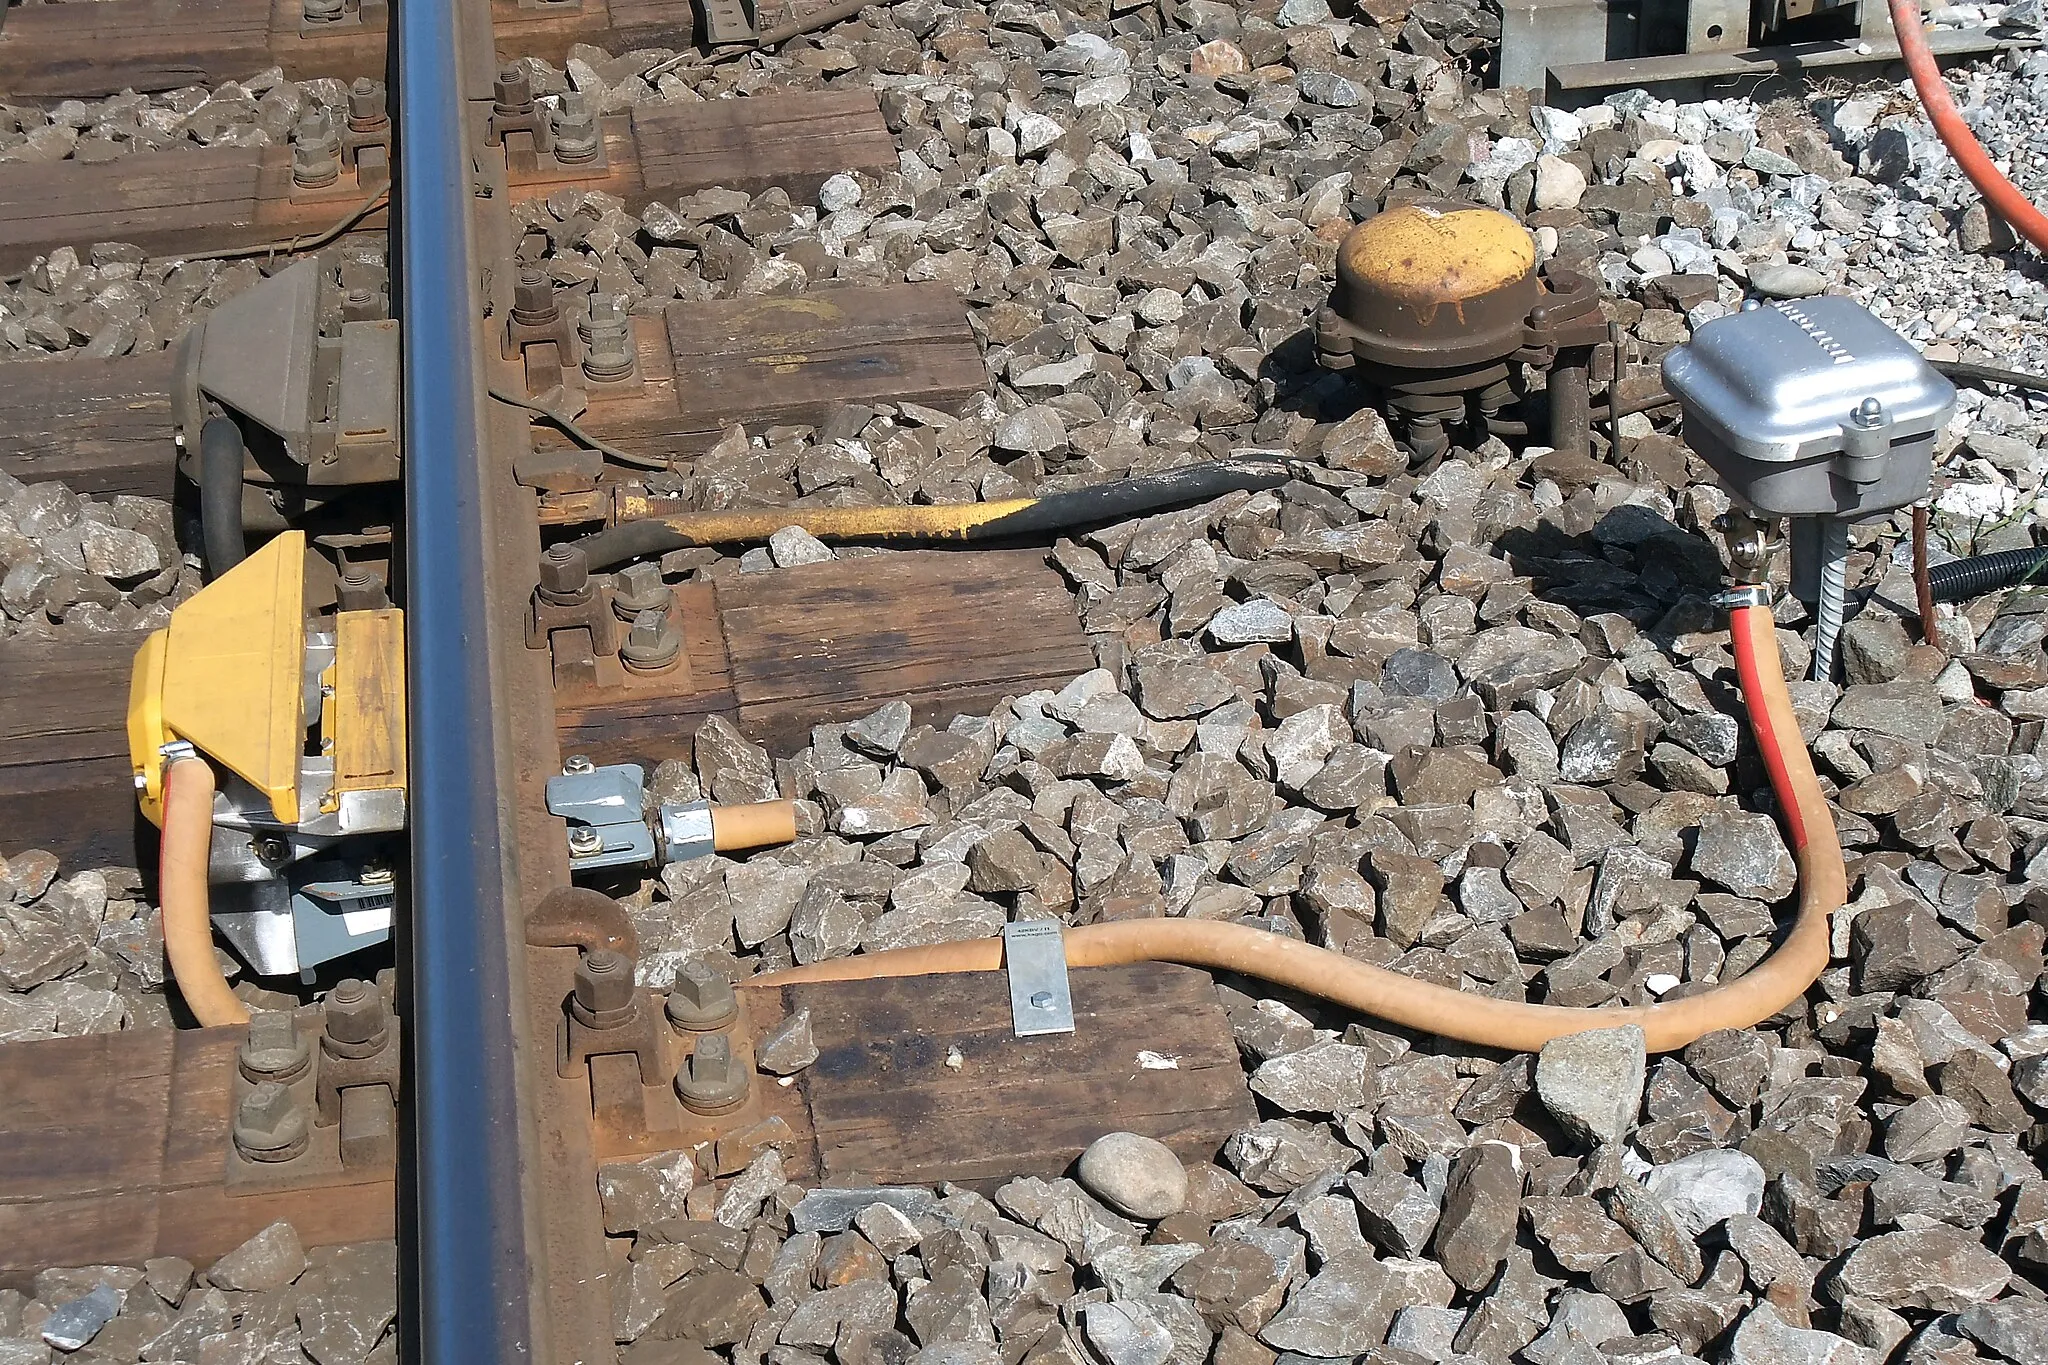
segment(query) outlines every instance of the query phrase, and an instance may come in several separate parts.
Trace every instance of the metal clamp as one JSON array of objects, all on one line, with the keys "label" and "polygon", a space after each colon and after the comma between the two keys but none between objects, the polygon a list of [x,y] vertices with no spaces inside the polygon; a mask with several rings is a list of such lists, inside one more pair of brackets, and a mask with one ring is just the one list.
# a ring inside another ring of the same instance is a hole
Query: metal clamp
[{"label": "metal clamp", "polygon": [[548,812],[571,822],[567,835],[572,873],[653,862],[655,853],[653,835],[642,814],[645,774],[638,764],[626,764],[589,767],[571,762],[569,771],[548,780],[545,796]]},{"label": "metal clamp", "polygon": [[1715,596],[1711,604],[1722,611],[1731,611],[1744,607],[1768,607],[1770,603],[1770,592],[1767,586],[1760,584],[1741,584],[1733,587]]},{"label": "metal clamp", "polygon": [[1003,931],[1005,964],[1011,1000],[1015,1035],[1021,1038],[1075,1032],[1075,1024],[1063,935],[1058,923],[1050,921],[1025,921],[1006,924]]}]

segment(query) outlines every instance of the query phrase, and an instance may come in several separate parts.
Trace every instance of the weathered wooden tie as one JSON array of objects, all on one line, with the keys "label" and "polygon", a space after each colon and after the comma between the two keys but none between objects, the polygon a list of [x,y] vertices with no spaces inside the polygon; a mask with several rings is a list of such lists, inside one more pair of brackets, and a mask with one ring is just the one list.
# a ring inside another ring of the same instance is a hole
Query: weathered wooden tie
[{"label": "weathered wooden tie", "polygon": [[[99,242],[128,242],[157,257],[256,246],[331,229],[378,187],[346,167],[332,185],[311,190],[294,184],[291,147],[191,146],[124,156],[106,162],[0,163],[0,273],[16,273],[60,245],[84,248]],[[828,176],[844,171],[886,172],[897,166],[895,147],[872,92],[863,90],[770,95],[660,106],[603,118],[605,154],[602,165],[563,165],[546,156],[511,156],[507,175],[515,200],[544,197],[568,186],[602,190],[626,201],[630,211],[716,185],[753,192],[779,186],[800,202],[810,199]],[[379,208],[359,221],[364,229],[383,228],[387,215]]]},{"label": "weathered wooden tie", "polygon": [[[290,78],[384,76],[387,6],[379,0],[348,0],[337,22],[308,23],[303,0],[102,0],[89,10],[65,11],[57,6],[25,6],[5,11],[0,24],[0,86],[14,98],[53,99],[110,95],[125,89],[148,92],[241,79],[276,65]],[[545,3],[490,0],[491,23],[499,50],[559,62],[575,43],[589,43],[620,53],[634,48],[690,46],[695,38],[694,6],[674,0],[549,0]]]}]

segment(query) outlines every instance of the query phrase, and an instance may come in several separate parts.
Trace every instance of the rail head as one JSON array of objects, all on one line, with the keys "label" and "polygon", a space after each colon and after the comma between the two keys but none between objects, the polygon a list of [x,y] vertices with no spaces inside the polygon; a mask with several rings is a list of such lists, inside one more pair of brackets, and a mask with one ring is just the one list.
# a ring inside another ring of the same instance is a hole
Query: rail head
[{"label": "rail head", "polygon": [[526,1136],[519,1103],[516,989],[505,907],[513,900],[501,774],[507,745],[495,696],[486,576],[488,496],[471,194],[463,44],[490,36],[468,34],[461,0],[408,0],[395,8],[393,32],[397,126],[393,204],[397,303],[402,324],[405,529],[412,823],[410,1177],[403,1206],[414,1273],[410,1296],[413,1359],[436,1364],[532,1360],[535,1338],[528,1242]]}]

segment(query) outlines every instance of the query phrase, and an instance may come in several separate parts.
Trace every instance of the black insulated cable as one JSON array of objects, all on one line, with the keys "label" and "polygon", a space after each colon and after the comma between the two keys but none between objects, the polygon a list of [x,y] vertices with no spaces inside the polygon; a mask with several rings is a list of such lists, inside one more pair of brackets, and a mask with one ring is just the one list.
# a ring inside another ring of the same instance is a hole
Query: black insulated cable
[{"label": "black insulated cable", "polygon": [[199,470],[201,532],[207,572],[215,580],[241,562],[247,552],[243,513],[245,447],[239,427],[232,418],[218,414],[208,419],[201,429]]},{"label": "black insulated cable", "polygon": [[1930,568],[1928,578],[1932,599],[1936,602],[1960,602],[2019,584],[2040,580],[2048,571],[2048,548],[2030,548],[1998,552],[1955,560]]}]

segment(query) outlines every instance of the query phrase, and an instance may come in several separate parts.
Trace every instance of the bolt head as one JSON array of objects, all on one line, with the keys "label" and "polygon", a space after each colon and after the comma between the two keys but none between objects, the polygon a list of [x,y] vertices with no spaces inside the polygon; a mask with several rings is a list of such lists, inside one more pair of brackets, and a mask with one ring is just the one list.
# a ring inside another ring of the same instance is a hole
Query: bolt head
[{"label": "bolt head", "polygon": [[708,1033],[701,1037],[676,1082],[678,1094],[687,1108],[696,1113],[709,1115],[728,1112],[744,1104],[752,1079],[733,1053],[730,1037],[721,1033]]},{"label": "bolt head", "polygon": [[237,1145],[255,1151],[275,1151],[305,1141],[308,1129],[307,1118],[285,1085],[267,1081],[255,1085],[243,1095],[237,1107],[233,1129],[233,1138]]},{"label": "bolt head", "polygon": [[252,1014],[247,1034],[238,1051],[238,1062],[244,1076],[253,1081],[288,1080],[303,1072],[310,1057],[310,1042],[299,1035],[294,1017],[285,1011],[260,1011]]},{"label": "bolt head", "polygon": [[578,775],[592,773],[595,769],[595,765],[592,759],[586,755],[577,754],[568,756],[564,761],[562,770],[565,775]]},{"label": "bolt head", "polygon": [[577,856],[589,856],[602,851],[603,841],[602,836],[593,828],[586,826],[580,826],[569,830],[568,842],[571,853]]},{"label": "bolt head", "polygon": [[696,959],[679,969],[667,1000],[666,1013],[671,1022],[679,1028],[689,1031],[708,1031],[722,1028],[738,1016],[738,1001],[733,985],[724,974],[705,962]]}]

